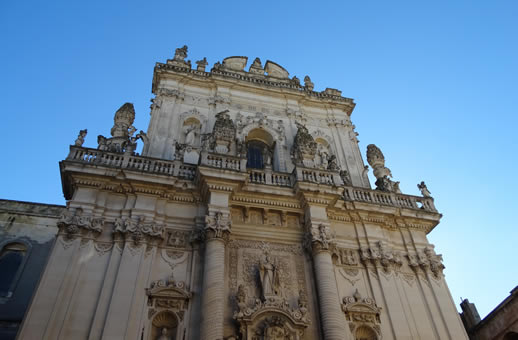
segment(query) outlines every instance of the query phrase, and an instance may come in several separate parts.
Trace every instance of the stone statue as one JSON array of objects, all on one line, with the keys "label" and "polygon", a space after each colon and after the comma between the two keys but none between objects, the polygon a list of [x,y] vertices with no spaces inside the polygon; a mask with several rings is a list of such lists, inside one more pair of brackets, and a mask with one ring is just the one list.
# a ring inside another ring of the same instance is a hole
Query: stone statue
[{"label": "stone statue", "polygon": [[277,296],[279,292],[278,291],[279,286],[278,269],[277,265],[273,262],[267,253],[264,260],[260,262],[259,269],[261,284],[263,298],[266,300],[268,297]]},{"label": "stone statue", "polygon": [[335,155],[330,155],[327,160],[327,170],[336,171],[340,170],[339,169],[339,167],[337,163],[337,159]]},{"label": "stone statue", "polygon": [[317,153],[317,143],[316,143],[306,127],[300,123],[296,122],[297,130],[291,150],[291,154],[294,159],[294,164],[301,166],[310,167],[314,166],[314,159]]},{"label": "stone statue", "polygon": [[183,161],[183,159],[186,147],[186,144],[180,144],[177,140],[174,145],[175,147],[175,160],[179,160]]},{"label": "stone statue", "polygon": [[246,309],[247,307],[247,296],[246,289],[243,284],[240,284],[238,288],[237,297],[236,295],[239,313],[237,313],[242,315]]},{"label": "stone statue", "polygon": [[304,78],[304,86],[307,90],[312,91],[313,91],[314,87],[314,83],[311,81],[310,77],[306,75]]},{"label": "stone statue", "polygon": [[420,190],[423,197],[431,197],[431,192],[428,190],[426,185],[424,181],[423,181],[419,184],[417,184],[418,189]]},{"label": "stone statue", "polygon": [[187,56],[188,47],[185,45],[184,46],[175,50],[174,60],[176,61],[183,62],[184,60]]},{"label": "stone statue", "polygon": [[183,131],[184,129],[185,137],[185,144],[189,145],[190,146],[195,146],[196,142],[197,142],[197,138],[199,134],[199,125],[195,124],[191,124],[193,125],[184,126]]},{"label": "stone statue", "polygon": [[347,170],[341,170],[340,172],[340,176],[345,186],[350,186],[352,185],[352,181],[351,180],[350,175]]},{"label": "stone statue", "polygon": [[172,340],[170,339],[172,338],[167,335],[168,331],[168,329],[164,327],[161,331],[161,336],[160,334],[157,338],[157,340]]},{"label": "stone statue", "polygon": [[87,129],[83,129],[85,130],[80,130],[79,134],[76,140],[75,141],[75,146],[82,146],[84,142],[84,140],[87,134]]}]

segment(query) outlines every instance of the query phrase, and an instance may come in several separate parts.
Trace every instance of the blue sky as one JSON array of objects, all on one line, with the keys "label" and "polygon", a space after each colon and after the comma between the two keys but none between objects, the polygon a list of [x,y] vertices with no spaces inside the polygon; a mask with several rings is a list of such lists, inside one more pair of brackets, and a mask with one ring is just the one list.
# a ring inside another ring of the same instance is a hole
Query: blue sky
[{"label": "blue sky", "polygon": [[197,2],[69,1],[1,1],[0,6],[0,111],[2,117],[3,137],[0,198],[63,204],[58,163],[65,158],[80,129],[89,128],[85,146],[95,147],[97,134],[109,134],[115,110],[125,101],[134,102],[137,114],[135,127],[147,130],[153,63],[173,57],[175,48],[187,44],[191,61],[207,58],[210,65],[228,56],[241,55],[275,61],[302,80],[307,73],[315,84],[315,90],[336,87],[358,104],[351,118],[358,129],[362,154],[370,143],[376,143],[385,154],[387,165],[405,193],[418,195],[417,182],[425,180],[443,217],[442,222],[428,237],[444,257],[446,278],[457,306],[461,296],[476,304],[482,317],[494,308],[518,283],[517,251],[518,227],[516,220],[518,181],[513,176],[518,173],[516,142],[518,78],[518,1],[329,1]]}]

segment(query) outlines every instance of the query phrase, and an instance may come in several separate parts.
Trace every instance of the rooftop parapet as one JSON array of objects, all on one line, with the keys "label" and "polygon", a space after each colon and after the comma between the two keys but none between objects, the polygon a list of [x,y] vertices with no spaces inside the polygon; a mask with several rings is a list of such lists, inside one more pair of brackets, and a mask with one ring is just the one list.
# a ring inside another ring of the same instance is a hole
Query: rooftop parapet
[{"label": "rooftop parapet", "polygon": [[246,66],[248,62],[248,57],[244,56],[234,56],[225,58],[222,62],[217,61],[208,73],[205,69],[208,64],[206,58],[196,61],[197,67],[194,69],[190,60],[186,60],[188,49],[186,45],[181,48],[176,49],[175,56],[164,63],[157,63],[154,70],[153,85],[152,89],[153,93],[157,94],[159,87],[159,81],[161,74],[169,72],[188,74],[198,77],[205,78],[221,77],[229,79],[238,80],[263,86],[293,90],[306,95],[317,99],[326,100],[349,104],[350,108],[347,112],[350,114],[355,105],[352,98],[342,97],[340,90],[328,88],[320,92],[314,91],[314,84],[309,76],[304,76],[304,86],[298,77],[294,76],[290,78],[289,73],[284,67],[272,61],[267,60],[263,67],[260,59],[256,57],[246,72]]}]

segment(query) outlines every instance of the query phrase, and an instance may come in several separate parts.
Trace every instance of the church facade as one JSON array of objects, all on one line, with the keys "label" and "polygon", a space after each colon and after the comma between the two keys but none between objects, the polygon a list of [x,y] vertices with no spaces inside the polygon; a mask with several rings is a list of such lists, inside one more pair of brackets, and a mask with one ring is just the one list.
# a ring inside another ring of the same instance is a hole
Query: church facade
[{"label": "church facade", "polygon": [[[177,49],[173,59],[155,65],[150,123],[146,133],[133,127],[135,112],[132,104],[125,103],[115,114],[110,137],[98,136],[95,147],[87,147],[87,130],[82,130],[60,168],[67,206],[57,223],[57,238],[17,338],[22,339],[194,339],[211,340],[234,339],[258,340],[347,339],[467,339],[442,272],[444,265],[425,236],[438,224],[441,216],[424,182],[418,185],[423,196],[404,195],[386,165],[384,155],[376,145],[368,145],[366,157],[370,167],[364,163],[350,116],[356,104],[332,87],[317,93],[308,75],[301,81],[274,62],[255,59],[246,71],[247,57],[228,57],[208,71],[205,57],[193,69],[185,46]],[[377,182],[372,189],[367,173],[371,167]],[[137,143],[143,143],[141,155],[136,153]]]}]

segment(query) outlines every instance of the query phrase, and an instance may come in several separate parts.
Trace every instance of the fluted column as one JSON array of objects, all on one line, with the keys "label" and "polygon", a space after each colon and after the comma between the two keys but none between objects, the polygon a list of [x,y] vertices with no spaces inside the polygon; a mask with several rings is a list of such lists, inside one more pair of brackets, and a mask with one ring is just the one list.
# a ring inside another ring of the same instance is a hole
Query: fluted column
[{"label": "fluted column", "polygon": [[312,252],[316,284],[318,292],[319,309],[323,332],[325,340],[343,340],[348,339],[349,332],[346,328],[346,321],[340,305],[341,300],[338,294],[336,282],[330,249],[333,245],[333,235],[329,226],[323,223],[318,224],[309,222],[306,243],[307,250]]},{"label": "fluted column", "polygon": [[201,334],[200,339],[207,340],[216,340],[223,339],[224,323],[224,313],[225,299],[224,294],[225,284],[225,246],[229,236],[231,226],[228,212],[216,211],[210,211],[208,216],[206,216],[206,224],[203,231],[205,242],[205,255],[204,266],[202,307],[201,326]]}]

